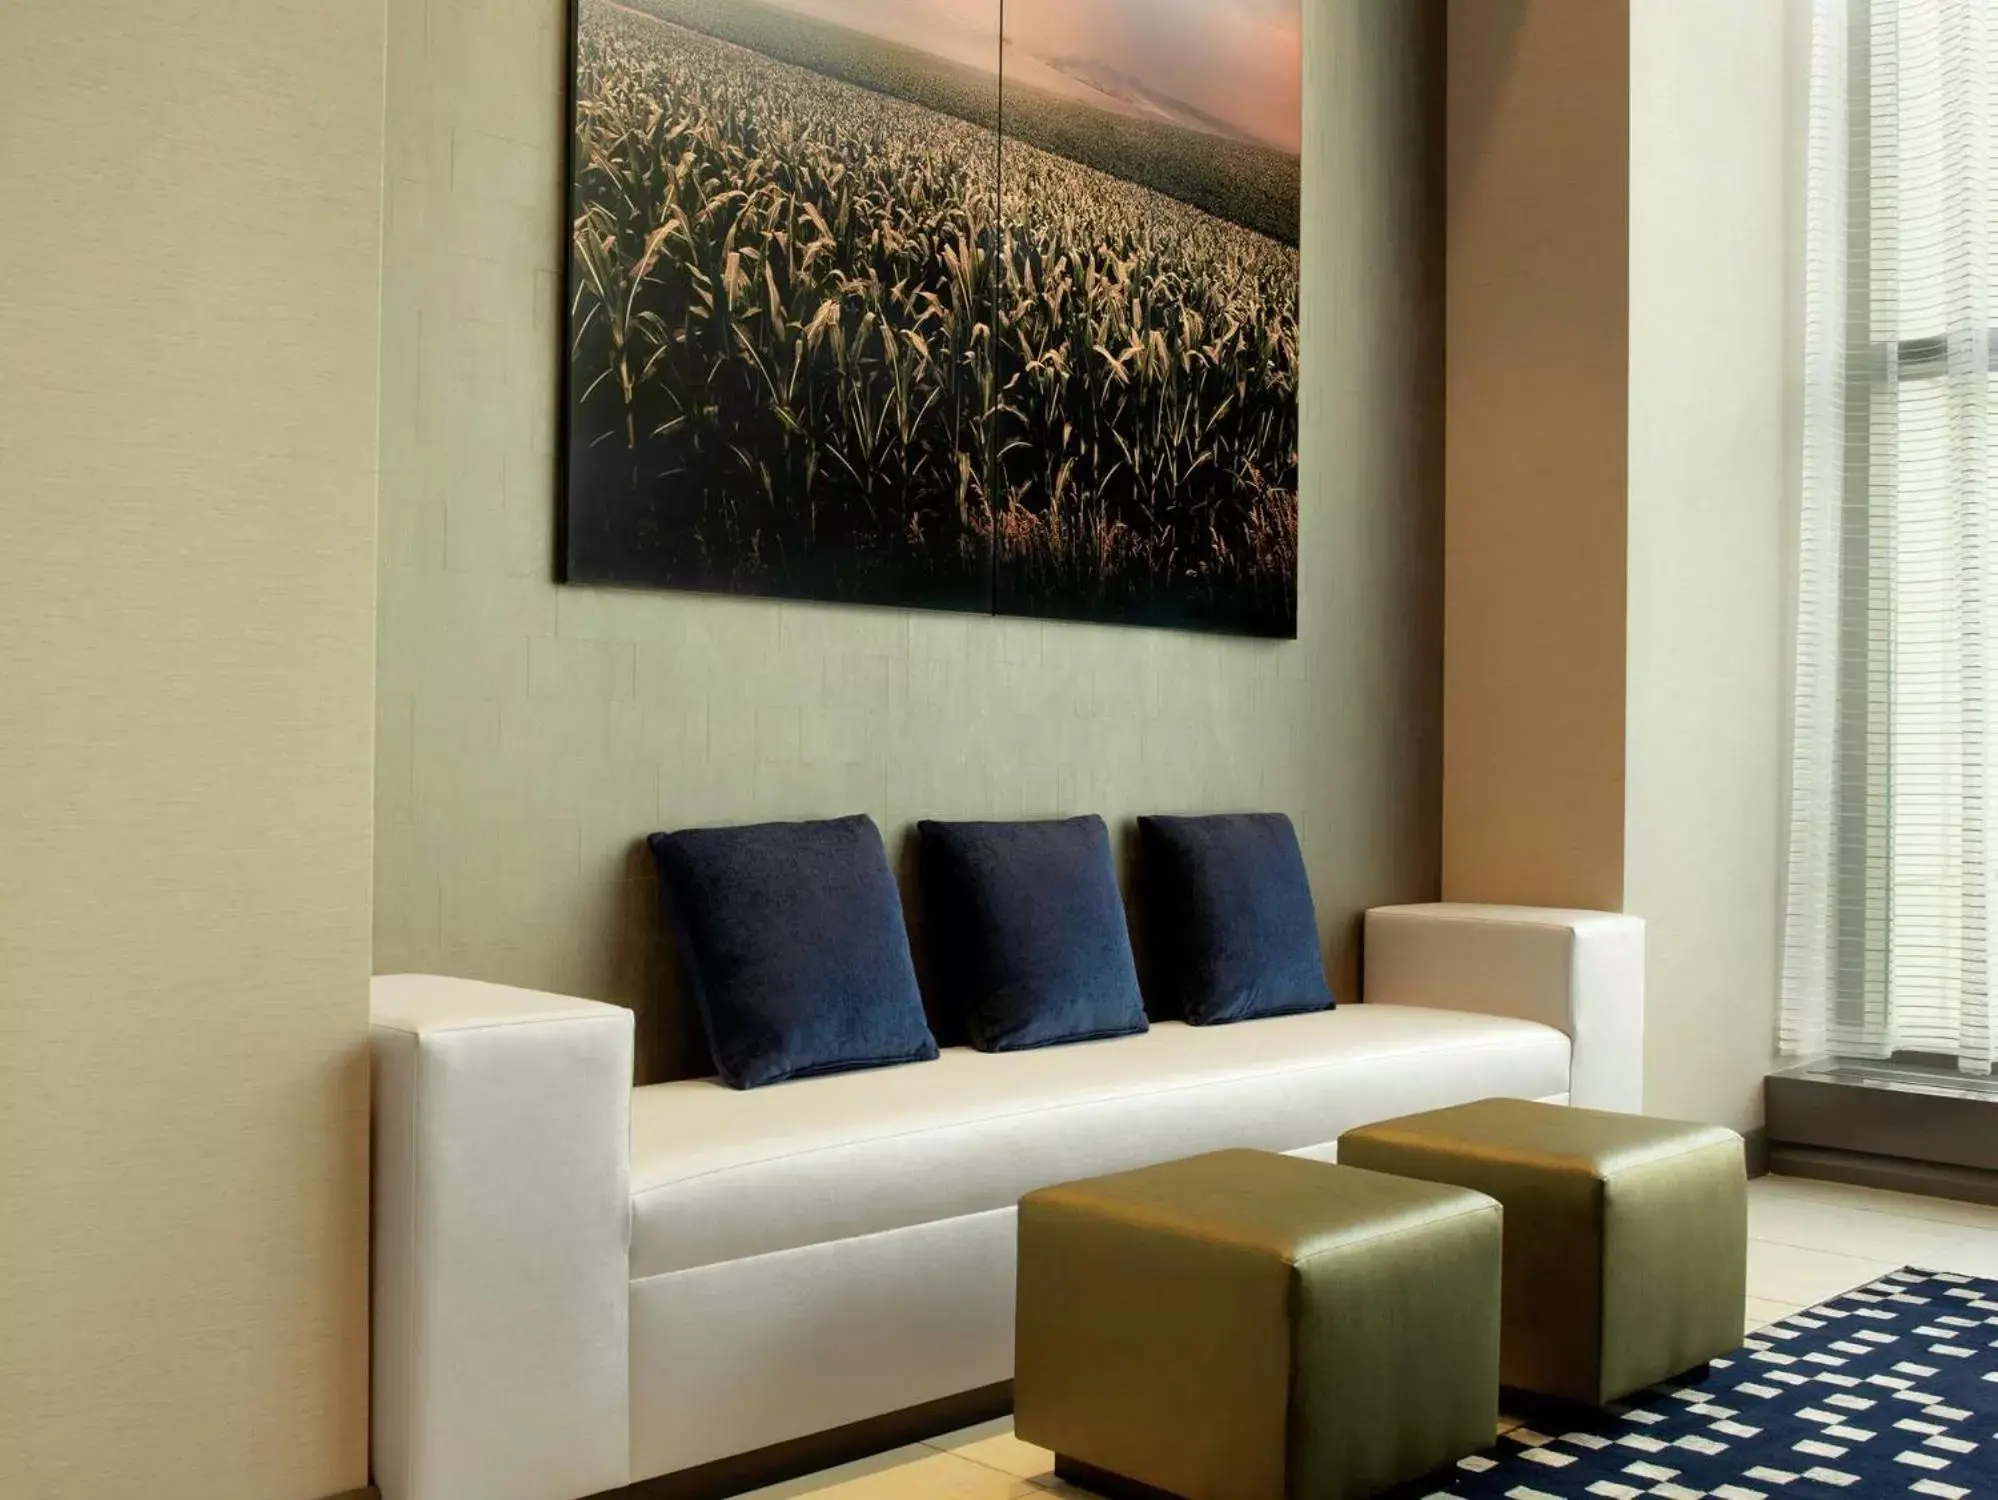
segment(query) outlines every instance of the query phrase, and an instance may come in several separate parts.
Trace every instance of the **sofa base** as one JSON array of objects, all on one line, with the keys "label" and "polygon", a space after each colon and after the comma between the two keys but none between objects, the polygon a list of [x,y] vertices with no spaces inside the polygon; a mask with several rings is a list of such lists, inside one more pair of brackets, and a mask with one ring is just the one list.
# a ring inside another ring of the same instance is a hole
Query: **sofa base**
[{"label": "sofa base", "polygon": [[593,1500],[722,1500],[1011,1414],[1013,1407],[1013,1382],[1006,1381],[754,1451],[653,1478],[599,1495]]}]

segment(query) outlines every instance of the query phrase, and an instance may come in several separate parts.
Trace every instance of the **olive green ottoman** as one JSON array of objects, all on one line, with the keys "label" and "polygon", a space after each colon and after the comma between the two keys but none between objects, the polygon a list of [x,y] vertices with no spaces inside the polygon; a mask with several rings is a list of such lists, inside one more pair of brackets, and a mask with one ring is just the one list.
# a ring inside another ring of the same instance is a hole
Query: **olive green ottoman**
[{"label": "olive green ottoman", "polygon": [[1502,1379],[1506,1387],[1597,1406],[1702,1364],[1740,1345],[1746,1272],[1746,1188],[1742,1139],[1720,1127],[1496,1098],[1369,1126],[1341,1136],[1338,1159],[1347,1165],[1475,1189],[1501,1201],[1505,1210]]},{"label": "olive green ottoman", "polygon": [[1091,1489],[1207,1500],[1335,1500],[1372,1495],[1491,1445],[1496,1427],[1501,1222],[1498,1205],[1480,1194],[1263,1152],[1238,1149],[1033,1192],[1020,1203],[1015,1421],[1020,1437],[1057,1453],[1057,1473]]}]

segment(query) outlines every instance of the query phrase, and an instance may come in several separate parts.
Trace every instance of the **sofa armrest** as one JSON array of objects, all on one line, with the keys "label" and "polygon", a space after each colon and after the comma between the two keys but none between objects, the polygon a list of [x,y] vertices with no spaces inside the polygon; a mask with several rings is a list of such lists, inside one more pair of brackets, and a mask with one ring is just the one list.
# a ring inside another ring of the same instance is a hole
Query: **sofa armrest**
[{"label": "sofa armrest", "polygon": [[1643,1105],[1645,923],[1639,917],[1605,912],[1445,903],[1378,908],[1366,913],[1363,994],[1366,1001],[1463,1010],[1537,1021],[1565,1032],[1572,1042],[1570,1102],[1579,1106],[1637,1113]]},{"label": "sofa armrest", "polygon": [[386,976],[373,981],[374,1149],[372,1470],[383,1500],[565,1500],[625,1485],[629,1470],[628,1371],[630,1159],[633,1017],[621,1008],[470,981],[426,976]]}]

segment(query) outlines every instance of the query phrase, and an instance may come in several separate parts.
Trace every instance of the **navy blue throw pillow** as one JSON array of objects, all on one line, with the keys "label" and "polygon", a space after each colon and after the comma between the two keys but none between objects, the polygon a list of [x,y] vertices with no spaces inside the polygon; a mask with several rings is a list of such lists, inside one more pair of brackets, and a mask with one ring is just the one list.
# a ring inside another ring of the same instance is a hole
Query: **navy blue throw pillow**
[{"label": "navy blue throw pillow", "polygon": [[1279,813],[1203,817],[1140,817],[1139,878],[1149,982],[1165,1010],[1196,1026],[1329,1009],[1335,1003],[1325,978],[1313,902],[1299,845],[1289,819]]},{"label": "navy blue throw pillow", "polygon": [[1143,1032],[1147,1024],[1105,824],[1091,816],[1044,823],[920,823],[920,871],[927,922],[927,944],[942,1009],[960,1018],[973,1045],[983,1051],[1006,1051]]},{"label": "navy blue throw pillow", "polygon": [[858,816],[835,821],[692,830],[652,835],[649,844],[659,870],[665,916],[676,937],[685,982],[700,1012],[717,1068],[726,1084],[743,1089],[811,1075],[934,1059],[939,1055],[924,1015],[896,884],[878,830],[868,817]]}]

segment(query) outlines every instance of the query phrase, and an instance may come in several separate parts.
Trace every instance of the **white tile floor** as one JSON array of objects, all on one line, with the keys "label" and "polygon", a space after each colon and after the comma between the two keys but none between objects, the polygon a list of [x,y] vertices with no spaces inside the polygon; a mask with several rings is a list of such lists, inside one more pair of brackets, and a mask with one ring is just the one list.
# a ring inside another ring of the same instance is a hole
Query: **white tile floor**
[{"label": "white tile floor", "polygon": [[[1753,1329],[1906,1264],[1998,1278],[1998,1209],[1790,1178],[1771,1177],[1750,1184],[1750,1261],[1744,1329]],[[1003,1420],[759,1492],[755,1500],[785,1500],[806,1496],[840,1500],[1043,1500],[1050,1496],[1083,1496],[1052,1478],[1050,1453],[1018,1440]]]}]

